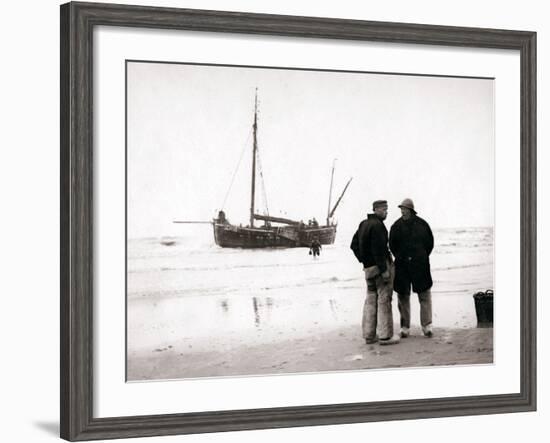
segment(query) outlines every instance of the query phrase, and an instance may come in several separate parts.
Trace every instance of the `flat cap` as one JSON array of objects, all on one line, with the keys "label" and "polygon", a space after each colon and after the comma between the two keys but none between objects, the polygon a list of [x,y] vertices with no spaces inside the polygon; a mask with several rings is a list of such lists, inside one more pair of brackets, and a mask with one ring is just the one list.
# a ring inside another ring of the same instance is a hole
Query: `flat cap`
[{"label": "flat cap", "polygon": [[372,205],[374,210],[379,207],[389,206],[386,200],[375,200]]}]

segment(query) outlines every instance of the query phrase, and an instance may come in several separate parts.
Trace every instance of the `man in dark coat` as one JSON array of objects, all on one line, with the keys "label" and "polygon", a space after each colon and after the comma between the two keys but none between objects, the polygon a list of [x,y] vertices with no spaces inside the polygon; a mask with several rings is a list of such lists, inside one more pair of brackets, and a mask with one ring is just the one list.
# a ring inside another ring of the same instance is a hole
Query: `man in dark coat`
[{"label": "man in dark coat", "polygon": [[398,294],[398,305],[401,316],[401,338],[409,336],[410,326],[410,301],[411,285],[413,291],[418,294],[420,305],[420,317],[423,334],[428,337],[432,337],[432,302],[431,293],[432,281],[429,258],[434,246],[434,238],[430,227],[426,221],[417,216],[413,201],[407,197],[399,206],[402,216],[391,226],[389,242],[391,251],[395,258],[395,270],[394,289]]},{"label": "man in dark coat", "polygon": [[318,238],[314,238],[311,243],[310,245],[310,249],[309,254],[314,256],[313,257],[315,260],[316,258],[316,257],[320,255],[320,251],[322,247],[320,242],[319,242]]},{"label": "man in dark coat", "polygon": [[[368,345],[378,341],[382,345],[399,343],[399,337],[393,335],[392,295],[393,266],[388,246],[388,232],[383,222],[387,216],[388,206],[386,200],[378,200],[373,203],[373,214],[368,214],[367,219],[361,222],[350,246],[359,262],[363,264],[367,286],[367,293],[364,305],[362,321],[363,337]],[[379,338],[375,335],[378,327],[379,333]]]}]

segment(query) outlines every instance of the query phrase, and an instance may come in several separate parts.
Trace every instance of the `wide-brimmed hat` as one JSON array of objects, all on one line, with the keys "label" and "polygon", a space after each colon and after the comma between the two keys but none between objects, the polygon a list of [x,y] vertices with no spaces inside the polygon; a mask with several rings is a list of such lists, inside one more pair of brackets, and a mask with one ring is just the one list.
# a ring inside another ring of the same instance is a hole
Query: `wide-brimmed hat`
[{"label": "wide-brimmed hat", "polygon": [[400,205],[397,206],[400,208],[407,208],[416,213],[412,199],[408,198],[405,198]]}]

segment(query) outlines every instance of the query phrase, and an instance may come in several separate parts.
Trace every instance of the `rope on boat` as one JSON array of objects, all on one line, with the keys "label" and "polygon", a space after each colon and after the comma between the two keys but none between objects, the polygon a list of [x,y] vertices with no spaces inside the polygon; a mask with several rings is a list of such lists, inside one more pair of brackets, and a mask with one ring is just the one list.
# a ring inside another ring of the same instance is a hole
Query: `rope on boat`
[{"label": "rope on boat", "polygon": [[232,187],[238,170],[242,161],[243,156],[249,142],[251,134],[252,134],[252,127],[249,132],[240,155],[237,165],[235,169],[228,189],[227,189],[221,209],[223,210],[225,207],[226,202]]},{"label": "rope on boat", "polygon": [[266,210],[266,215],[270,216],[269,215],[268,202],[265,183],[262,166],[261,159],[259,154],[259,150],[257,150],[257,153],[258,167],[261,180],[263,196]]}]

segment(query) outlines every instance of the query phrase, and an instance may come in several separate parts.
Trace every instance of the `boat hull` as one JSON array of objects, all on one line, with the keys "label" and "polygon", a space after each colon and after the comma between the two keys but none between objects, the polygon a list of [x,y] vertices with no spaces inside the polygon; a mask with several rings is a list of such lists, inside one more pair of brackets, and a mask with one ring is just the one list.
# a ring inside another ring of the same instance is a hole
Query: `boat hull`
[{"label": "boat hull", "polygon": [[309,247],[312,241],[317,238],[322,245],[334,244],[336,233],[336,225],[300,228],[291,226],[275,227],[253,228],[237,226],[226,223],[217,223],[213,223],[214,237],[216,244],[222,247],[239,248],[260,248],[283,247],[287,248],[298,247]]}]

